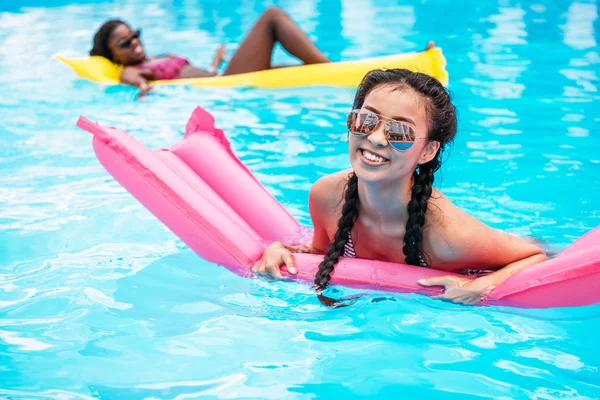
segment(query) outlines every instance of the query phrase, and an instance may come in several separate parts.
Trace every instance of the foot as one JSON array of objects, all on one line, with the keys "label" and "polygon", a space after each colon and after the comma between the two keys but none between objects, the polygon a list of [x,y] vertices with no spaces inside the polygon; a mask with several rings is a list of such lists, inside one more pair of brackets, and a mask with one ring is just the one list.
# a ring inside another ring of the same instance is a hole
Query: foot
[{"label": "foot", "polygon": [[427,44],[427,45],[424,51],[426,51],[431,49],[435,47],[436,46],[434,41],[429,41]]}]

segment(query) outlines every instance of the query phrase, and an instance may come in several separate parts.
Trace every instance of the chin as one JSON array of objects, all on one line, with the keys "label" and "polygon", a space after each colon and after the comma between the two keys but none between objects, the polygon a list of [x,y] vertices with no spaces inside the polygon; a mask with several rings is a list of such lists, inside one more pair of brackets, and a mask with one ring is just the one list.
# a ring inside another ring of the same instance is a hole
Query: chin
[{"label": "chin", "polygon": [[360,160],[356,159],[351,161],[351,165],[355,173],[360,180],[366,182],[371,183],[382,182],[391,180],[398,179],[395,173],[392,173],[391,165],[385,165],[379,166],[374,168],[363,164]]}]

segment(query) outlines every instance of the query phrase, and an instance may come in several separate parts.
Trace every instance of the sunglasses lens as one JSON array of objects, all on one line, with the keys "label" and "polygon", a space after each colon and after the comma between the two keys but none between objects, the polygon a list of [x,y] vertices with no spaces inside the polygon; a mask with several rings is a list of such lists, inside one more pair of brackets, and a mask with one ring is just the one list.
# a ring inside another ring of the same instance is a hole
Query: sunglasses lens
[{"label": "sunglasses lens", "polygon": [[[400,151],[405,151],[410,149],[414,144],[416,136],[413,128],[409,125],[400,121],[388,121],[385,125],[385,130],[387,141],[391,146]],[[377,114],[360,110],[354,110],[348,115],[347,122],[347,127],[349,131],[355,135],[360,135],[364,136],[368,135],[376,129],[380,121]]]},{"label": "sunglasses lens", "polygon": [[400,142],[393,142],[391,141],[389,142],[391,146],[400,151],[406,151],[410,149],[413,146],[414,142],[410,142],[404,141]]},{"label": "sunglasses lens", "polygon": [[141,34],[141,30],[139,29],[135,31],[134,31],[132,36],[129,39],[123,40],[118,43],[118,47],[122,49],[127,48],[131,46],[133,40],[138,39],[140,38]]},{"label": "sunglasses lens", "polygon": [[391,121],[386,123],[386,131],[389,141],[406,141],[410,142],[415,140],[415,134],[413,129],[408,125],[402,122],[395,121]]},{"label": "sunglasses lens", "polygon": [[411,148],[414,143],[415,139],[415,133],[412,127],[402,122],[395,121],[391,121],[386,123],[386,134],[390,145],[397,149],[401,151],[405,151]]},{"label": "sunglasses lens", "polygon": [[349,131],[355,134],[360,134],[365,135],[371,133],[378,123],[378,119],[376,115],[358,110],[353,110],[349,115],[347,121],[347,126]]}]

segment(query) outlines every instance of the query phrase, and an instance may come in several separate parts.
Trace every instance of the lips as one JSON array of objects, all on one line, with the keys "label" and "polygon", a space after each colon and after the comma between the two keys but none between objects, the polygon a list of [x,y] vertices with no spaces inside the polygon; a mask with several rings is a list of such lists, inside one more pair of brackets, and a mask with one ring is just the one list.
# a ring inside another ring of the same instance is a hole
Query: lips
[{"label": "lips", "polygon": [[385,157],[381,155],[365,149],[359,149],[358,152],[361,160],[366,164],[372,166],[378,166],[383,165],[391,161]]}]

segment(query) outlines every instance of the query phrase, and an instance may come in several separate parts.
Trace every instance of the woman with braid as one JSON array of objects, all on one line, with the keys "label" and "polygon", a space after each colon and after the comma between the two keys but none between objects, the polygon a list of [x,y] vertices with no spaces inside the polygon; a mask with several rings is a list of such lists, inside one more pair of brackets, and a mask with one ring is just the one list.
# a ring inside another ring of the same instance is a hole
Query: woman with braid
[{"label": "woman with braid", "polygon": [[[481,301],[498,285],[517,272],[546,259],[545,253],[535,245],[487,226],[458,208],[434,186],[434,173],[440,168],[442,151],[455,137],[457,126],[456,114],[448,92],[436,79],[423,74],[400,69],[370,71],[364,78],[357,91],[352,110],[348,116],[349,152],[352,169],[323,177],[314,184],[309,195],[309,206],[314,228],[313,244],[294,247],[278,242],[271,244],[265,251],[262,258],[254,267],[254,271],[280,276],[280,267],[285,265],[290,273],[296,273],[293,252],[325,254],[315,278],[315,286],[320,293],[329,283],[331,274],[340,257],[354,257],[414,265],[446,272],[464,272],[465,277],[443,276],[419,281],[423,286],[443,286],[446,290],[440,298],[463,304],[475,304]],[[478,276],[474,271],[490,271]]]}]

